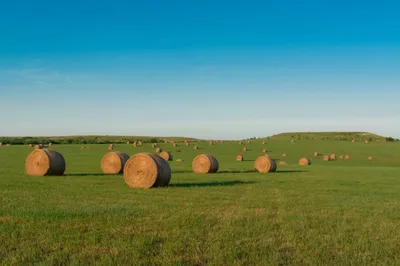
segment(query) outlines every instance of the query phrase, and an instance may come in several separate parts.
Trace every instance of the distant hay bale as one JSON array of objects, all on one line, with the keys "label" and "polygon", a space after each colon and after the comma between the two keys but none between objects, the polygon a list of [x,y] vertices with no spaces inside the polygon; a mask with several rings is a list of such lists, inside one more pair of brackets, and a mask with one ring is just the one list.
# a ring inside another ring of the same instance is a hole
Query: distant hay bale
[{"label": "distant hay bale", "polygon": [[352,139],[352,143],[355,143],[355,139]]},{"label": "distant hay bale", "polygon": [[263,153],[267,153],[267,149],[265,148],[263,148],[262,151]]},{"label": "distant hay bale", "polygon": [[168,161],[172,161],[173,159],[173,158],[172,154],[168,153],[170,152],[164,151],[160,153],[160,155],[164,160]]},{"label": "distant hay bale", "polygon": [[135,140],[133,143],[134,148],[135,147],[137,147],[137,142]]},{"label": "distant hay bale", "polygon": [[372,156],[370,156],[369,155],[368,160],[372,160]]},{"label": "distant hay bale", "polygon": [[164,140],[164,143],[167,144],[169,142],[166,140]]},{"label": "distant hay bale", "polygon": [[25,165],[26,173],[31,176],[60,176],[64,174],[66,166],[65,160],[62,154],[58,152],[52,150],[46,149],[34,149],[28,156],[26,160]]},{"label": "distant hay bale", "polygon": [[118,174],[123,172],[124,166],[127,161],[128,161],[129,157],[130,156],[126,154],[121,152],[109,152],[104,155],[101,160],[101,169],[104,174]]},{"label": "distant hay bale", "polygon": [[236,161],[243,161],[243,156],[241,155],[236,155]]},{"label": "distant hay bale", "polygon": [[151,148],[155,148],[157,146],[154,142],[151,146],[153,147]]},{"label": "distant hay bale", "polygon": [[291,139],[290,142],[293,143],[294,143],[294,139]]},{"label": "distant hay bale", "polygon": [[251,144],[251,141],[249,140],[247,140],[247,144]]},{"label": "distant hay bale", "polygon": [[219,164],[217,160],[214,156],[206,154],[200,154],[193,159],[192,164],[192,168],[193,172],[198,173],[206,174],[207,173],[214,173],[218,172]]},{"label": "distant hay bale", "polygon": [[265,145],[265,141],[262,141],[262,145]]},{"label": "distant hay bale", "polygon": [[332,160],[336,160],[336,154],[330,154],[330,159]]},{"label": "distant hay bale", "polygon": [[137,145],[142,146],[143,142],[142,144],[142,141],[138,141]]},{"label": "distant hay bale", "polygon": [[145,153],[138,153],[129,158],[124,167],[124,179],[126,183],[129,187],[136,188],[150,188],[167,186],[169,184],[171,177],[171,169],[169,163],[160,156],[155,154]]},{"label": "distant hay bale", "polygon": [[299,160],[299,164],[302,165],[310,165],[311,163],[311,161],[307,158],[302,158]]},{"label": "distant hay bale", "polygon": [[279,164],[282,165],[287,165],[287,163],[283,161],[280,161]]},{"label": "distant hay bale", "polygon": [[162,149],[158,147],[158,149],[157,147],[155,151],[158,153],[162,152]]},{"label": "distant hay bale", "polygon": [[350,156],[349,155],[345,155],[344,158],[346,160],[350,159]]},{"label": "distant hay bale", "polygon": [[242,143],[242,141],[240,141],[237,143],[241,145]]},{"label": "distant hay bale", "polygon": [[344,156],[340,155],[342,156],[339,156],[340,161],[341,160],[344,159]]},{"label": "distant hay bale", "polygon": [[130,141],[128,141],[125,143],[129,145],[130,143]]},{"label": "distant hay bale", "polygon": [[12,144],[7,143],[9,144],[6,144],[7,147],[11,145]]},{"label": "distant hay bale", "polygon": [[49,148],[50,147],[54,145],[51,143],[48,144]]},{"label": "distant hay bale", "polygon": [[368,140],[365,140],[364,143],[367,144],[369,143]]},{"label": "distant hay bale", "polygon": [[317,157],[319,156],[319,153],[318,152],[314,152],[314,156]]},{"label": "distant hay bale", "polygon": [[173,147],[177,147],[177,144],[175,143],[173,143]]},{"label": "distant hay bale", "polygon": [[287,156],[285,152],[284,154],[283,152],[282,157],[286,157]]},{"label": "distant hay bale", "polygon": [[246,152],[247,150],[246,146],[245,148],[244,146],[243,151]]},{"label": "distant hay bale", "polygon": [[324,161],[330,161],[330,156],[326,155],[324,155],[323,158]]},{"label": "distant hay bale", "polygon": [[198,150],[198,146],[194,146],[194,150]]},{"label": "distant hay bale", "polygon": [[176,162],[178,163],[182,163],[184,161],[181,159],[177,159]]},{"label": "distant hay bale", "polygon": [[213,141],[211,139],[209,142],[210,145],[213,145]]},{"label": "distant hay bale", "polygon": [[275,161],[271,157],[267,156],[261,156],[257,158],[254,164],[254,169],[261,173],[264,173],[275,172],[277,168],[277,165]]},{"label": "distant hay bale", "polygon": [[110,144],[108,148],[108,150],[113,150],[114,147],[113,144]]},{"label": "distant hay bale", "polygon": [[28,147],[32,147],[32,144],[28,144]]},{"label": "distant hay bale", "polygon": [[41,149],[44,147],[42,145],[38,144],[37,145],[36,144],[34,148],[37,149]]},{"label": "distant hay bale", "polygon": [[188,146],[190,145],[189,142],[186,142],[185,145]]}]

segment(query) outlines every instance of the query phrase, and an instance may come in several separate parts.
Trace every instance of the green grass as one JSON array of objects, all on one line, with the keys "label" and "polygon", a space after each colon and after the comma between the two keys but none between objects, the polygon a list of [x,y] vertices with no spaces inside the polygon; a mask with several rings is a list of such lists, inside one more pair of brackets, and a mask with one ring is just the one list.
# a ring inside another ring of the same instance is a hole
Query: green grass
[{"label": "green grass", "polygon": [[[273,140],[264,145],[258,140],[249,145],[226,142],[210,146],[206,143],[197,144],[202,148],[197,151],[182,145],[174,149],[171,144],[159,144],[162,148],[172,152],[175,160],[170,163],[173,173],[169,187],[145,190],[128,188],[121,175],[102,176],[100,169],[100,159],[107,151],[107,145],[85,145],[88,149],[81,149],[81,145],[57,145],[52,148],[62,153],[67,163],[65,177],[28,177],[24,172],[25,160],[31,149],[25,146],[0,147],[0,265],[7,265],[80,265],[85,264],[110,265],[155,264],[202,265],[206,264],[221,265],[396,265],[400,264],[400,145],[396,143],[373,142],[368,145],[341,141],[298,141],[293,144],[287,141]],[[207,175],[196,175],[191,172],[191,162],[195,155],[203,152],[215,155],[220,164],[220,173]],[[252,171],[253,162],[261,153],[264,146],[273,158],[286,161],[288,165],[279,165],[277,173],[261,174]],[[326,162],[312,156],[314,150],[323,153],[350,154],[351,160]],[[115,149],[132,155],[137,152],[154,150],[148,144],[136,149],[129,145],[115,145]],[[244,154],[245,162],[235,162],[235,155],[241,152],[244,145],[251,150]],[[304,156],[311,158],[312,166],[298,166],[298,159]],[[185,160],[181,164],[174,162],[179,158]],[[366,160],[369,155],[375,158],[371,161]],[[287,157],[280,157],[285,152]]]}]

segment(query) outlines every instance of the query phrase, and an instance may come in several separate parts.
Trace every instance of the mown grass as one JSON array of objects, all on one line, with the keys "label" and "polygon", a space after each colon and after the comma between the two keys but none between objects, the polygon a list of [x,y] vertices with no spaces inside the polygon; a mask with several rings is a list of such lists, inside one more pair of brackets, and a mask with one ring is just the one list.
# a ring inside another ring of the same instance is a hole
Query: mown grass
[{"label": "mown grass", "polygon": [[[107,151],[107,145],[74,145],[57,145],[51,148],[62,153],[67,161],[65,177],[29,177],[24,174],[24,162],[31,149],[25,146],[0,147],[0,265],[29,265],[33,264],[54,265],[66,264],[73,265],[91,264],[102,265],[160,264],[197,265],[211,264],[224,265],[350,265],[383,265],[400,263],[400,211],[400,144],[372,142],[368,145],[341,141],[298,141],[293,144],[287,141],[271,141],[264,145],[254,140],[251,144],[221,143],[211,146],[206,143],[198,143],[201,149],[197,151],[182,145],[174,149],[171,144],[159,144],[163,149],[172,152],[175,161],[170,162],[173,173],[170,187],[145,190],[128,188],[121,175],[102,175],[100,169],[100,159]],[[196,175],[191,172],[191,161],[197,153],[214,154],[220,163],[220,173],[207,175]],[[289,165],[279,165],[276,173],[262,174],[252,171],[253,162],[265,146],[277,161],[285,161]],[[314,150],[323,153],[349,154],[351,159],[325,162],[312,156]],[[132,154],[143,151],[154,151],[149,143],[137,149],[129,145],[115,145],[115,150]],[[245,146],[251,150],[244,153],[245,162],[236,162],[235,157]],[[298,159],[305,156],[311,158],[312,166],[298,166]],[[175,163],[177,158],[183,159],[184,163]],[[367,156],[374,156],[372,161],[367,160]]]}]

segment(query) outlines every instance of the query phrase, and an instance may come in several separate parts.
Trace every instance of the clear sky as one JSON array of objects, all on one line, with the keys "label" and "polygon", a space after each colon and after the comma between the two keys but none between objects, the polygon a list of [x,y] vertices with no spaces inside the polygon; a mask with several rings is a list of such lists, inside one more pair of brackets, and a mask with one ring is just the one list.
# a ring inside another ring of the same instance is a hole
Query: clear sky
[{"label": "clear sky", "polygon": [[232,138],[261,137],[287,131],[368,131],[387,136],[400,137],[400,1],[310,1],[256,1],[180,0],[112,1],[72,0],[66,1],[17,0],[1,2],[0,12],[0,136],[68,135],[85,134],[179,136],[228,139]]}]

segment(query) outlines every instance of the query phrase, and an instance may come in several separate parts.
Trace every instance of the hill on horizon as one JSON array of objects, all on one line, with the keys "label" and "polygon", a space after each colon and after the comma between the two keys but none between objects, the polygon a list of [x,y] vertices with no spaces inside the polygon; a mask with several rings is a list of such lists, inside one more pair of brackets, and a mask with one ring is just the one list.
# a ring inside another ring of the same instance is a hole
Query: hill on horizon
[{"label": "hill on horizon", "polygon": [[267,138],[272,139],[286,140],[294,139],[298,139],[298,140],[302,139],[317,140],[351,140],[353,139],[358,140],[385,141],[386,137],[378,135],[373,133],[367,132],[332,132],[328,131],[326,132],[288,132],[276,134]]}]

